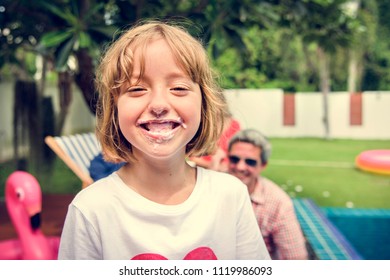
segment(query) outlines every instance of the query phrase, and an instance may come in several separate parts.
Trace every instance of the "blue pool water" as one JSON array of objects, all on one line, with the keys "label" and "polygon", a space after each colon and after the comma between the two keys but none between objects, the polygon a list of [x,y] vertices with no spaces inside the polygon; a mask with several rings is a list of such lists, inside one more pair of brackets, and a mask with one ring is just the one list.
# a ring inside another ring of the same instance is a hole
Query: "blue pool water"
[{"label": "blue pool water", "polygon": [[359,209],[337,208],[322,208],[328,218],[343,234],[360,254],[364,259],[371,260],[390,260],[390,210],[384,209]]}]

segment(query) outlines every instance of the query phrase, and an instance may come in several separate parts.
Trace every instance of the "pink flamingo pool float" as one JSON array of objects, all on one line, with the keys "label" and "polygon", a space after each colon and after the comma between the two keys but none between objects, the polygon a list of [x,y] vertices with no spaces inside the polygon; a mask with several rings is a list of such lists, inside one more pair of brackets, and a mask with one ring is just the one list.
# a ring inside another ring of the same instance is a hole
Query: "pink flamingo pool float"
[{"label": "pink flamingo pool float", "polygon": [[29,260],[44,260],[57,259],[60,238],[56,236],[50,237],[46,237],[42,232],[40,228],[40,214],[42,206],[42,194],[40,186],[35,177],[28,173],[23,171],[14,171],[8,178],[6,182],[6,187],[5,196],[6,204],[9,215],[18,235],[18,239],[13,239],[0,241],[0,260],[16,260],[20,259]]}]

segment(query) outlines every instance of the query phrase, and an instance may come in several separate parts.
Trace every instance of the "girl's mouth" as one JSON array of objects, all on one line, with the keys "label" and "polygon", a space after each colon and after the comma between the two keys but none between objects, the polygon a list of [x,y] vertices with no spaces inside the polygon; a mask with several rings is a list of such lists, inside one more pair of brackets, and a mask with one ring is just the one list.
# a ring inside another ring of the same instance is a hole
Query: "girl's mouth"
[{"label": "girl's mouth", "polygon": [[170,121],[164,122],[153,122],[155,121],[151,122],[141,123],[139,126],[144,129],[148,131],[153,133],[157,133],[161,132],[161,133],[173,130],[174,129],[180,125],[179,123]]},{"label": "girl's mouth", "polygon": [[145,136],[150,140],[154,142],[160,143],[165,142],[173,138],[174,134],[180,126],[181,127],[186,128],[186,126],[180,118],[177,120],[168,119],[164,120],[142,120],[138,121],[137,126],[141,128]]}]

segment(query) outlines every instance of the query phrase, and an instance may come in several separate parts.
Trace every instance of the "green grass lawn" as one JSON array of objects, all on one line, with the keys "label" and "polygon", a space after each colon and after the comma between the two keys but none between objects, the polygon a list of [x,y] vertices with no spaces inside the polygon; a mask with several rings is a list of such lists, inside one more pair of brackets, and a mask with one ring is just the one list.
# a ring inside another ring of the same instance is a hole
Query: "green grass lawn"
[{"label": "green grass lawn", "polygon": [[[379,175],[363,172],[354,167],[355,157],[362,151],[370,149],[390,149],[390,141],[340,140],[334,140],[328,141],[320,139],[304,138],[275,138],[271,140],[273,149],[269,164],[263,174],[277,183],[292,197],[311,197],[319,206],[340,207],[371,208],[390,208],[390,176]],[[48,193],[75,193],[81,189],[81,181],[64,164],[61,160],[57,159],[54,163],[53,171],[36,176],[41,185],[43,192]],[[10,163],[1,163],[0,168],[0,183],[3,187],[7,177],[14,169],[14,165]],[[2,198],[4,188],[0,188],[0,195]]]},{"label": "green grass lawn", "polygon": [[263,174],[277,183],[292,197],[311,197],[319,206],[340,207],[371,208],[390,208],[390,176],[380,175],[361,171],[354,166],[355,157],[362,151],[372,149],[390,149],[390,141],[342,140],[334,140],[328,141],[320,139],[301,138],[293,139],[271,139],[273,149],[269,164]]}]

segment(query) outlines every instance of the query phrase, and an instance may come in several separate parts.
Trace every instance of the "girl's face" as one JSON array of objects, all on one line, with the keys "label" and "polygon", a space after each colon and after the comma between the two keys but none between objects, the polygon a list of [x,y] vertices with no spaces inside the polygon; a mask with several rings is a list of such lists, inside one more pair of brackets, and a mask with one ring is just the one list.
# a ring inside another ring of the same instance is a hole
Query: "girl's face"
[{"label": "girl's face", "polygon": [[165,40],[157,39],[149,43],[144,53],[145,65],[144,74],[140,79],[141,65],[141,56],[140,51],[136,49],[134,55],[134,67],[131,81],[121,87],[121,93],[117,102],[119,126],[124,136],[131,144],[136,158],[144,157],[156,159],[177,156],[184,157],[186,144],[193,138],[199,127],[201,119],[201,108],[202,98],[200,86],[189,77],[176,62],[173,53]]}]

